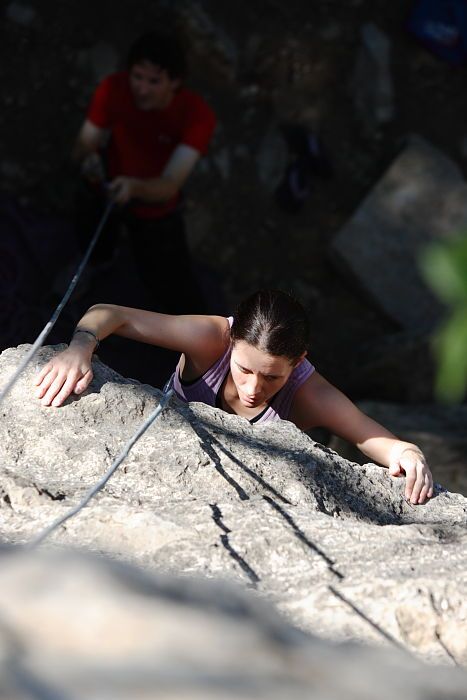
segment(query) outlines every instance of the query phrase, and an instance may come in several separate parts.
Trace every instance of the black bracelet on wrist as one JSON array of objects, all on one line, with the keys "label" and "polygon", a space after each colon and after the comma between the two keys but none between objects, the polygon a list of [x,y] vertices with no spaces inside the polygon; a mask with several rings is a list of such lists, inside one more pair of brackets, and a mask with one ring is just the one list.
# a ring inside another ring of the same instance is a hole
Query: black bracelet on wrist
[{"label": "black bracelet on wrist", "polygon": [[78,333],[86,333],[90,335],[95,339],[96,345],[93,351],[94,352],[96,352],[100,344],[100,341],[97,335],[92,331],[87,329],[81,328],[77,328],[74,332],[72,338]]}]

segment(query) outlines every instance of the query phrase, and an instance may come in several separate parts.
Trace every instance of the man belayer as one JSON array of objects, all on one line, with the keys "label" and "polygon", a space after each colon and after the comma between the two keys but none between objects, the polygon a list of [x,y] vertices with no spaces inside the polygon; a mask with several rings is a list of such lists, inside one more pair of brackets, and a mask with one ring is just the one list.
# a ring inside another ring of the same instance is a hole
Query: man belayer
[{"label": "man belayer", "polygon": [[77,210],[77,230],[81,248],[85,249],[102,216],[108,197],[112,197],[116,204],[98,241],[90,262],[96,273],[110,265],[114,255],[121,223],[125,223],[140,277],[150,297],[150,304],[171,312],[183,310],[202,311],[202,297],[192,269],[180,204],[182,188],[199,159],[206,151],[215,127],[215,115],[201,96],[185,87],[182,82],[186,72],[185,54],[175,35],[161,32],[151,32],[140,37],[130,48],[126,69],[106,77],[95,90],[73,149],[73,159],[79,166],[86,185],[80,195]]}]

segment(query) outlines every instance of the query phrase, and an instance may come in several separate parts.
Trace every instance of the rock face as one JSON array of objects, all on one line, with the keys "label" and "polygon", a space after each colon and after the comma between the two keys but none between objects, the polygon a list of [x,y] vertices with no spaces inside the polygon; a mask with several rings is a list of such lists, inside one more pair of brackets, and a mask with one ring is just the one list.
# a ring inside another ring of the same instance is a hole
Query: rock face
[{"label": "rock face", "polygon": [[[374,465],[357,466],[314,442],[289,423],[251,426],[247,421],[199,404],[187,405],[174,400],[138,443],[101,493],[88,506],[51,536],[47,543],[86,547],[163,572],[195,574],[238,581],[272,602],[290,620],[303,629],[333,639],[354,639],[400,647],[426,659],[467,664],[467,531],[467,499],[438,487],[430,504],[413,508],[403,498],[403,480],[391,479],[383,469]],[[42,408],[32,395],[32,378],[55,350],[46,347],[0,407],[0,538],[6,543],[25,543],[77,502],[98,481],[122,447],[156,405],[161,394],[151,387],[131,383],[96,360],[95,378],[87,394],[60,409]],[[0,387],[27,351],[27,345],[5,351],[0,358]]]},{"label": "rock face", "polygon": [[355,644],[332,645],[311,637],[291,627],[261,601],[234,587],[190,578],[148,574],[127,565],[75,554],[22,555],[14,549],[0,552],[0,650],[0,697],[9,700],[29,698],[91,700],[108,697],[114,700],[232,700],[236,699],[293,700],[391,700],[398,696],[408,700],[424,700],[429,697],[445,700],[464,700],[467,675],[464,669],[423,667],[412,658],[400,652],[368,649]]},{"label": "rock face", "polygon": [[418,269],[417,258],[428,243],[455,235],[467,225],[467,185],[459,168],[442,153],[419,137],[413,137],[405,148],[332,242],[331,249],[335,260],[370,297],[385,314],[406,329],[432,329],[441,318],[441,307],[423,282]]}]

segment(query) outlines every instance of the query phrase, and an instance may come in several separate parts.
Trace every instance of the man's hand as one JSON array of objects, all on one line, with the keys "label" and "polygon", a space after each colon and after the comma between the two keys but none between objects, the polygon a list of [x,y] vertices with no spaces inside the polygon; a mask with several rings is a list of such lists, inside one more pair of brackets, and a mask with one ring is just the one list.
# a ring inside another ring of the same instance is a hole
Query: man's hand
[{"label": "man's hand", "polygon": [[96,152],[90,152],[83,160],[81,164],[81,175],[92,184],[99,184],[105,181],[105,170],[101,156]]},{"label": "man's hand", "polygon": [[431,498],[433,494],[433,478],[422,451],[415,447],[406,447],[401,450],[396,449],[391,457],[389,468],[389,472],[391,476],[397,477],[401,476],[405,473],[406,477],[405,494],[406,499],[413,504],[421,504],[425,502],[426,498]]},{"label": "man's hand", "polygon": [[127,203],[135,197],[135,191],[136,179],[131,177],[123,176],[118,176],[108,185],[109,193],[113,200],[118,204],[123,205]]}]

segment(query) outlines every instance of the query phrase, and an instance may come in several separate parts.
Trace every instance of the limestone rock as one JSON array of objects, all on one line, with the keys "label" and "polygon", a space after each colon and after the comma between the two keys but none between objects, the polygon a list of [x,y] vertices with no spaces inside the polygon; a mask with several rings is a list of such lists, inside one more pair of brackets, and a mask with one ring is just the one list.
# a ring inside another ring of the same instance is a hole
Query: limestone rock
[{"label": "limestone rock", "polygon": [[[47,546],[70,545],[107,553],[158,571],[237,580],[270,601],[300,628],[334,639],[355,639],[400,646],[427,659],[467,664],[467,531],[467,499],[439,488],[429,504],[414,508],[403,499],[403,479],[392,479],[382,467],[352,464],[312,440],[288,422],[258,425],[200,404],[186,405],[174,399],[155,424],[147,431],[106,486],[86,508],[51,535]],[[41,407],[32,395],[32,378],[55,349],[45,347],[0,408],[0,540],[10,543],[26,543],[58,517],[67,513],[100,478],[123,446],[157,404],[160,391],[126,380],[96,360],[94,381],[86,394],[59,409]],[[4,384],[27,350],[27,345],[5,351],[0,357],[0,386]]]},{"label": "limestone rock", "polygon": [[[24,554],[13,549],[0,551],[0,697],[10,700],[29,698],[55,698],[131,700],[228,700],[251,698],[262,700],[328,700],[346,697],[352,700],[391,700],[395,697],[417,700],[434,697],[440,700],[460,700],[465,698],[466,672],[462,669],[423,667],[408,655],[393,650],[384,652],[354,644],[332,645],[295,630],[260,599],[231,585],[144,572],[128,565],[75,553]],[[402,625],[411,626],[413,612],[409,605],[397,613]]]},{"label": "limestone rock", "polygon": [[467,224],[467,186],[458,167],[441,152],[420,138],[414,137],[362,203],[356,212],[332,241],[330,251],[336,264],[357,284],[386,315],[408,330],[424,330],[433,328],[441,317],[442,309],[422,279],[418,269],[417,259],[422,249],[433,240],[442,240],[464,229]]}]

